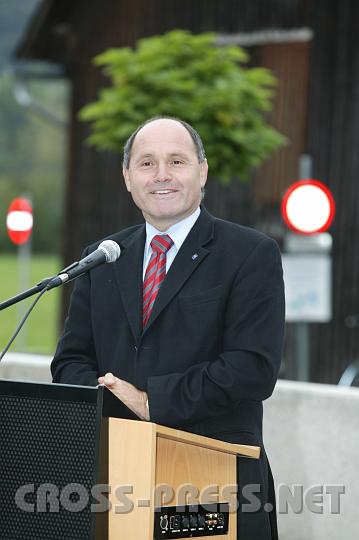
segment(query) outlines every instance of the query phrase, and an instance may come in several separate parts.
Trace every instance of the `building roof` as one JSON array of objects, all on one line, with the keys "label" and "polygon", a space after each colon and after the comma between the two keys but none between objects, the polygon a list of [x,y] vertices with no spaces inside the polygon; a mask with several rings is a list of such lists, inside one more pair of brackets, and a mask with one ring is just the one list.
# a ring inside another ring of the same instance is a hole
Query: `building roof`
[{"label": "building roof", "polygon": [[68,53],[71,42],[71,31],[69,22],[71,10],[73,6],[74,2],[70,0],[42,0],[36,8],[22,37],[15,51],[15,57],[23,59],[42,60],[53,61],[61,63],[66,63],[68,59]]}]

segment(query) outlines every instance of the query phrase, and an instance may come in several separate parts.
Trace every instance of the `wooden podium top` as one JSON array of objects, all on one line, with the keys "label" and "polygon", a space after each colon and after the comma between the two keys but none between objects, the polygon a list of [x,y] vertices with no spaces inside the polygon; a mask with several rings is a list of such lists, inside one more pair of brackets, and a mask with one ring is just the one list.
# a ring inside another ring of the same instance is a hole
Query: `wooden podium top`
[{"label": "wooden podium top", "polygon": [[175,429],[156,424],[152,424],[158,435],[175,440],[185,442],[223,452],[230,454],[234,454],[248,457],[256,459],[259,459],[260,455],[260,447],[230,443],[223,441]]},{"label": "wooden podium top", "polygon": [[146,430],[144,431],[150,430],[154,436],[158,436],[179,442],[183,442],[197,446],[223,452],[229,454],[233,454],[250,458],[259,459],[260,455],[260,447],[256,446],[244,445],[231,443],[216,439],[211,438],[172,428],[150,422],[145,422],[140,420],[116,419],[116,422],[142,424],[139,427],[141,431]]}]

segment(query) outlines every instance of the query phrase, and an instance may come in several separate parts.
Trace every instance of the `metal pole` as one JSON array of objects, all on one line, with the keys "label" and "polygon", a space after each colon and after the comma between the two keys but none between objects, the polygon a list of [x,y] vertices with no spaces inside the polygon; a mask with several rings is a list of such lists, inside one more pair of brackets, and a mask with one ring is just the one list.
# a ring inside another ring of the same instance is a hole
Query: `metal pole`
[{"label": "metal pole", "polygon": [[[31,250],[31,235],[26,243],[22,244],[18,247],[18,282],[19,292],[23,291],[29,288],[30,276]],[[28,341],[28,326],[25,325],[18,337],[18,342],[19,350],[24,351],[27,349]],[[18,319],[19,323],[25,315],[27,308],[27,304],[23,302],[18,304],[17,309]],[[26,193],[21,196],[26,198],[32,206],[32,199],[30,194]]]},{"label": "metal pole", "polygon": [[[310,345],[309,324],[305,322],[300,322],[296,324],[296,368],[295,370],[296,380],[303,381],[309,381],[310,377]],[[299,179],[306,179],[311,178],[312,170],[312,159],[310,155],[306,154],[302,154],[299,159]]]},{"label": "metal pole", "polygon": [[[20,245],[18,249],[18,277],[19,291],[26,290],[29,286],[30,265],[31,257],[31,240],[30,240],[24,244]],[[22,330],[18,337],[18,346],[21,351],[25,351],[27,347],[28,341],[28,327],[25,325]],[[24,316],[27,310],[27,304],[23,302],[18,304],[17,308],[18,320],[20,324],[20,322]]]}]

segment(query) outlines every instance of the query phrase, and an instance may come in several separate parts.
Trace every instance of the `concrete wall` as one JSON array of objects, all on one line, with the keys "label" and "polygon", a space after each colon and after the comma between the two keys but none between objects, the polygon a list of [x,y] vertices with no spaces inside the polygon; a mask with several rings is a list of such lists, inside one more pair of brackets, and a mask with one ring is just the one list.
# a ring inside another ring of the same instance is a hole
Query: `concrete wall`
[{"label": "concrete wall", "polygon": [[[288,485],[293,493],[293,485],[303,485],[304,493],[314,486],[324,486],[323,514],[314,513],[305,503],[303,510],[296,514],[289,506],[289,511],[278,515],[280,540],[338,540],[342,538],[359,539],[358,509],[359,491],[358,471],[359,463],[359,389],[288,381],[279,381],[272,397],[265,402],[264,433],[266,448],[272,466],[278,500],[279,511],[284,511],[284,499],[279,489],[280,484]],[[343,485],[346,493],[340,496],[340,514],[330,513],[330,502],[334,506],[334,498],[325,493],[326,486]]]},{"label": "concrete wall", "polygon": [[[280,540],[337,540],[343,537],[353,540],[359,537],[359,532],[357,503],[359,496],[358,466],[359,462],[359,389],[286,381],[279,381],[272,397],[265,402],[264,434],[267,452],[271,463],[275,480],[278,503]],[[16,354],[8,354],[0,364],[0,378],[7,379],[47,382],[51,380],[49,366],[51,358]],[[313,487],[318,491],[323,486],[323,505],[318,502],[313,505],[304,500],[307,492]],[[344,486],[345,493],[339,496],[340,504],[340,513],[331,513],[335,506],[336,498],[326,493],[326,488],[332,490],[332,486]],[[289,491],[297,495],[285,509],[285,503],[289,498]],[[322,513],[314,512],[322,508]],[[303,500],[303,509],[299,506]]]},{"label": "concrete wall", "polygon": [[51,382],[50,364],[51,360],[50,356],[40,355],[35,355],[16,353],[7,353],[0,363],[0,379],[25,381],[46,382]]}]

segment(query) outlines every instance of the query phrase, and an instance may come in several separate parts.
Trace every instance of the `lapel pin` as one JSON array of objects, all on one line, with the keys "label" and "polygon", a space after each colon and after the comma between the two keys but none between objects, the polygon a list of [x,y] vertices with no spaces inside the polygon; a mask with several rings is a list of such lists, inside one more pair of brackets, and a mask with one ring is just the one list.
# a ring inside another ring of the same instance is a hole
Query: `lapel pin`
[{"label": "lapel pin", "polygon": [[198,254],[196,253],[192,255],[192,260],[195,260],[198,256]]}]

